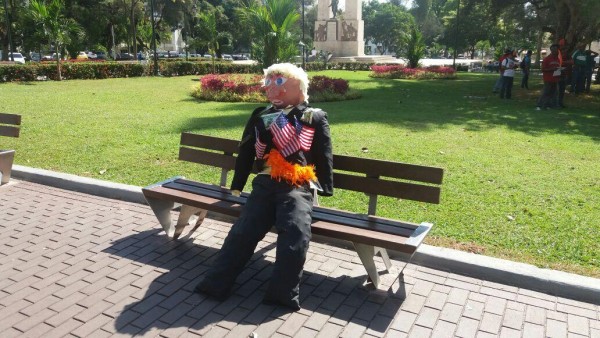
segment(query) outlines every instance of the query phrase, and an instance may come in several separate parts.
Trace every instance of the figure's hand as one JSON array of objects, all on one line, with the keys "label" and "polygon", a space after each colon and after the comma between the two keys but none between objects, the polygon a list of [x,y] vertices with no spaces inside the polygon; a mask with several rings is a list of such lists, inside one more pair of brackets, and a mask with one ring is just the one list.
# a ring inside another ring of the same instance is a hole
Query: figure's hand
[{"label": "figure's hand", "polygon": [[242,193],[238,190],[231,190],[231,194],[234,196],[239,197],[241,194]]}]

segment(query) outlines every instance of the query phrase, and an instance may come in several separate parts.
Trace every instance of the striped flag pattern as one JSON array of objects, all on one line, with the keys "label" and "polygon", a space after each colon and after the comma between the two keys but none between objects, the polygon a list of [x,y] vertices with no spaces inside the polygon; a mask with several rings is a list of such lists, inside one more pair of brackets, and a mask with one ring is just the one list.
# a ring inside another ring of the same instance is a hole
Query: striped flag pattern
[{"label": "striped flag pattern", "polygon": [[270,130],[273,136],[273,141],[275,145],[284,157],[286,157],[301,149],[307,151],[310,149],[314,135],[314,129],[304,125],[301,123],[294,117],[294,124],[290,123],[285,114],[281,113],[276,119],[274,123],[271,125]]},{"label": "striped flag pattern", "polygon": [[256,157],[260,159],[262,159],[264,155],[264,152],[266,148],[266,144],[260,141],[258,129],[255,126],[256,140],[255,145]]}]

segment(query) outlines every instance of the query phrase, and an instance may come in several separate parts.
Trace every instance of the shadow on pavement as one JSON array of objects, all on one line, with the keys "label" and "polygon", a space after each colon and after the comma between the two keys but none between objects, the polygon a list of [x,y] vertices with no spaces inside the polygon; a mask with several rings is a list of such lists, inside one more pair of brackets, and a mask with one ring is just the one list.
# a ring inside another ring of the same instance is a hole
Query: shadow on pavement
[{"label": "shadow on pavement", "polygon": [[[116,332],[132,335],[143,334],[152,330],[181,330],[203,335],[212,329],[216,323],[231,330],[240,323],[251,332],[257,327],[275,320],[279,321],[290,312],[284,307],[262,304],[262,299],[269,280],[274,259],[275,245],[274,240],[260,242],[256,252],[236,282],[232,296],[222,303],[192,291],[210,265],[219,249],[209,245],[216,245],[223,235],[222,231],[203,228],[195,238],[175,240],[170,239],[157,229],[145,231],[119,239],[103,251],[109,254],[129,259],[139,264],[140,268],[131,279],[131,285],[140,289],[140,293],[134,293],[115,319]],[[314,311],[331,318],[327,319],[344,326],[352,322],[367,326],[372,330],[383,333],[387,330],[405,298],[405,293],[402,281],[396,280],[402,287],[390,288],[386,291],[373,289],[363,285],[366,278],[364,273],[357,277],[341,276],[333,277],[305,270],[301,286],[301,313],[310,317]]]}]

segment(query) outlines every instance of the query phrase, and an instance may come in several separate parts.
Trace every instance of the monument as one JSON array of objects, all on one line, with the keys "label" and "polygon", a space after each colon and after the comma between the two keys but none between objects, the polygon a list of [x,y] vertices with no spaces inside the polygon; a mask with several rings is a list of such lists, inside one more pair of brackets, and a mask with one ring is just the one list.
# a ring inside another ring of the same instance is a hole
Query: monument
[{"label": "monument", "polygon": [[318,6],[317,19],[315,22],[314,45],[316,49],[329,53],[335,58],[364,56],[364,22],[362,19],[362,0],[351,0],[345,1],[344,11],[343,15],[338,15],[339,0],[318,0]]}]

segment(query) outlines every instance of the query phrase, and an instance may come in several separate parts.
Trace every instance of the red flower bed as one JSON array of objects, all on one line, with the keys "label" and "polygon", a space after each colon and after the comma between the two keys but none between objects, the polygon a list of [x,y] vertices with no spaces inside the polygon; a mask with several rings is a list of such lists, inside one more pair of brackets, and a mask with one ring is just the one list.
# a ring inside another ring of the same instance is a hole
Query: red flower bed
[{"label": "red flower bed", "polygon": [[[200,77],[200,86],[194,89],[192,95],[203,100],[221,101],[268,102],[262,88],[262,76],[258,75],[226,74],[211,74]],[[311,101],[315,102],[322,101],[331,101],[356,98],[360,96],[358,93],[350,91],[348,81],[341,79],[334,79],[324,76],[315,76],[310,79],[308,91]]]}]

